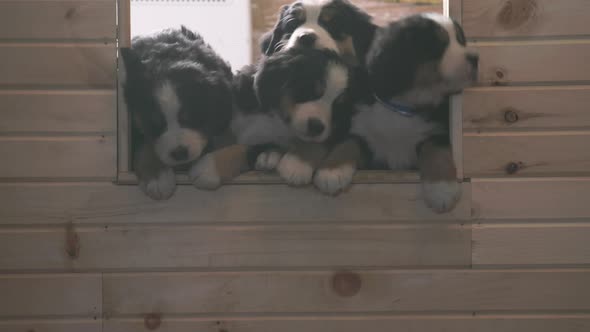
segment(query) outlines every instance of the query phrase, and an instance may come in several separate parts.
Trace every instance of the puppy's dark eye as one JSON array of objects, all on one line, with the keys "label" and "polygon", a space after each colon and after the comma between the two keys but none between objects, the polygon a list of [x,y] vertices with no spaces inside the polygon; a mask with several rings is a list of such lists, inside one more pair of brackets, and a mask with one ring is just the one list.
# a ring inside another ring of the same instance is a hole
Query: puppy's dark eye
[{"label": "puppy's dark eye", "polygon": [[155,134],[156,133],[159,133],[165,130],[166,126],[166,122],[165,118],[160,112],[156,111],[155,111],[150,114],[149,120],[150,122],[149,128],[153,130]]},{"label": "puppy's dark eye", "polygon": [[181,123],[185,123],[190,121],[190,115],[188,111],[183,110],[178,113],[178,121]]},{"label": "puppy's dark eye", "polygon": [[323,81],[316,81],[314,85],[314,97],[319,99],[320,98],[324,95],[326,87],[326,83]]}]

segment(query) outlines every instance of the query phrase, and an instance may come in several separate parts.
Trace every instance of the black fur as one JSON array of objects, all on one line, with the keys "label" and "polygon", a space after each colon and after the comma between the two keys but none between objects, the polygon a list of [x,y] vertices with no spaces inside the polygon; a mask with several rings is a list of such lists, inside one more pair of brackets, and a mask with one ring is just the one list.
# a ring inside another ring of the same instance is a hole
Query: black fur
[{"label": "black fur", "polygon": [[[369,47],[377,26],[372,23],[371,16],[347,0],[333,0],[325,4],[321,12],[330,11],[331,20],[327,21],[320,18],[319,22],[313,22],[324,28],[331,36],[336,41],[342,41],[348,37],[352,37],[356,55],[361,63],[362,62]],[[270,55],[283,50],[286,42],[294,31],[306,22],[306,14],[301,2],[294,2],[293,4],[284,6],[280,10],[277,21],[273,30],[263,35],[260,43],[263,54]]]},{"label": "black fur", "polygon": [[133,167],[138,177],[141,189],[153,199],[167,199],[172,195],[176,187],[172,169],[191,166],[203,153],[211,150],[217,139],[229,126],[233,110],[232,79],[231,69],[200,36],[184,27],[178,29],[169,29],[151,36],[141,36],[133,39],[131,48],[121,48],[121,54],[125,67],[124,97],[129,111],[133,119],[132,135]]},{"label": "black fur", "polygon": [[[346,67],[341,58],[334,51],[303,48],[297,48],[274,54],[261,62],[254,84],[260,104],[260,111],[265,112],[272,110],[276,111],[281,109],[280,105],[283,98],[287,98],[292,103],[299,104],[317,100],[321,98],[326,88],[326,79],[327,67],[331,63]],[[334,102],[332,106],[332,124],[333,130],[331,139],[339,138],[346,134],[350,126],[350,121],[353,111],[351,100],[346,89]],[[289,115],[281,112],[279,115],[287,122],[291,121]]]},{"label": "black fur", "polygon": [[134,38],[131,48],[120,49],[125,64],[127,77],[124,87],[124,96],[135,124],[143,139],[148,143],[153,143],[166,128],[166,122],[153,93],[158,85],[165,81],[172,82],[181,103],[179,121],[182,126],[196,130],[207,136],[217,135],[226,128],[230,121],[232,109],[231,81],[232,75],[230,66],[218,56],[200,36],[183,27],[179,29],[170,29],[153,36]]},{"label": "black fur", "polygon": [[[371,49],[367,56],[367,68],[369,84],[372,90],[378,97],[386,100],[416,87],[416,74],[420,66],[439,61],[449,44],[449,37],[444,29],[437,23],[422,16],[416,15],[397,22],[393,22],[386,27],[378,30],[373,41]],[[434,69],[432,79],[437,79]]]}]

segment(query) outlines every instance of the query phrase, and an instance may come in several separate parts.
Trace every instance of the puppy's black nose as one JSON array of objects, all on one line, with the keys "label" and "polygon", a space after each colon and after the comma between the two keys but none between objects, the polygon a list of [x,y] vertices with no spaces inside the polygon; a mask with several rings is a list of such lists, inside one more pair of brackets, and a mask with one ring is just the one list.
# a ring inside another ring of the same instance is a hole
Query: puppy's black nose
[{"label": "puppy's black nose", "polygon": [[479,67],[478,66],[479,59],[479,55],[478,54],[470,53],[466,55],[467,61],[475,68]]},{"label": "puppy's black nose", "polygon": [[299,36],[298,40],[298,44],[302,46],[309,47],[313,47],[317,39],[317,35],[315,33],[311,32],[307,32]]},{"label": "puppy's black nose", "polygon": [[188,148],[184,146],[179,146],[172,151],[170,153],[171,158],[175,160],[176,161],[184,161],[188,159],[189,153]]},{"label": "puppy's black nose", "polygon": [[319,136],[323,133],[325,129],[325,125],[319,119],[315,118],[312,118],[308,120],[307,127],[307,131],[309,136],[311,137],[315,137]]}]

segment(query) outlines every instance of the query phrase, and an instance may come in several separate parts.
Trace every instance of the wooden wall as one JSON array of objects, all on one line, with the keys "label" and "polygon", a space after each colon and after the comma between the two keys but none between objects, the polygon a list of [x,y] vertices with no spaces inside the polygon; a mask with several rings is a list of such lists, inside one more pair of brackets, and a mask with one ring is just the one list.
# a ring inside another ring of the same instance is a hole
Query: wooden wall
[{"label": "wooden wall", "polygon": [[[379,183],[365,177],[348,193],[336,199],[306,189],[294,190],[281,184],[231,185],[211,194],[182,185],[172,200],[156,203],[143,196],[136,186],[112,184],[117,172],[115,68],[115,4],[113,0],[29,1],[0,1],[0,172],[0,331],[68,332],[201,331],[219,332],[322,331],[355,332],[363,330],[486,332],[584,332],[590,330],[590,218],[590,181],[584,140],[590,119],[586,113],[588,70],[584,57],[590,9],[584,0],[553,1],[549,0],[476,0],[452,1],[450,12],[462,21],[474,44],[482,51],[481,87],[469,90],[463,98],[465,174],[471,179],[463,184],[463,198],[456,210],[446,215],[433,215],[422,203],[416,181]],[[520,6],[534,6],[534,15],[522,17]],[[505,165],[515,161],[516,174],[505,174]]]}]

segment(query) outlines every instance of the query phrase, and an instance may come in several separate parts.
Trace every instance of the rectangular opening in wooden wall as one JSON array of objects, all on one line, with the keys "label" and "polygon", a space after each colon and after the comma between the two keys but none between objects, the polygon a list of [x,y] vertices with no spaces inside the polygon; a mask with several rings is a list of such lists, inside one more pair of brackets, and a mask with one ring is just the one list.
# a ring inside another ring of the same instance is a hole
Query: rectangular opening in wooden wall
[{"label": "rectangular opening in wooden wall", "polygon": [[[159,30],[165,27],[179,26],[183,22],[172,17],[161,20],[155,20],[155,12],[160,15],[166,11],[172,12],[189,8],[199,8],[201,15],[210,15],[210,21],[215,23],[213,27],[202,28],[195,24],[191,25],[193,29],[202,33],[207,41],[212,40],[212,46],[219,45],[219,53],[231,63],[234,71],[244,64],[250,63],[260,57],[259,39],[264,32],[273,29],[280,6],[294,2],[290,0],[276,0],[222,1],[211,3],[206,1],[119,0],[119,46],[129,46],[132,37]],[[460,22],[461,1],[449,0],[355,0],[354,4],[367,11],[379,26],[408,15],[415,13],[434,12],[445,13]],[[118,184],[133,184],[137,183],[133,168],[132,126],[119,83],[118,103]],[[458,178],[463,180],[462,149],[462,116],[461,112],[462,96],[451,97],[450,135]],[[353,182],[369,184],[376,183],[413,183],[419,181],[419,175],[413,171],[386,171],[368,170],[357,172]],[[244,174],[233,180],[233,184],[278,184],[283,182],[278,176],[270,174],[252,171]],[[235,26],[230,30],[218,29],[214,32],[209,32],[228,18],[245,15],[235,22],[239,26],[248,24],[246,32],[235,35]],[[191,183],[184,172],[177,172],[177,182],[181,184]],[[123,73],[119,69],[119,82]],[[248,39],[247,44],[242,43],[244,38]],[[202,13],[210,10],[210,14]],[[234,50],[241,47],[240,51]]]}]

